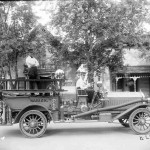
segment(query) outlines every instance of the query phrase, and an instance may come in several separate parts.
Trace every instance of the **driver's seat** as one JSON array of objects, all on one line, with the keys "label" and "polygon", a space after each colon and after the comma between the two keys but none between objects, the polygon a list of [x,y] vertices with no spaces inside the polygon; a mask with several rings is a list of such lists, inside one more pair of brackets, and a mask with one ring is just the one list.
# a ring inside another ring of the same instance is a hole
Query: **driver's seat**
[{"label": "driver's seat", "polygon": [[77,96],[87,96],[87,94],[85,90],[81,89],[78,89],[77,87]]},{"label": "driver's seat", "polygon": [[87,98],[88,96],[85,90],[79,89],[76,90],[77,95],[76,93],[77,97],[76,98],[78,103],[77,107],[80,107],[82,105],[87,105]]}]

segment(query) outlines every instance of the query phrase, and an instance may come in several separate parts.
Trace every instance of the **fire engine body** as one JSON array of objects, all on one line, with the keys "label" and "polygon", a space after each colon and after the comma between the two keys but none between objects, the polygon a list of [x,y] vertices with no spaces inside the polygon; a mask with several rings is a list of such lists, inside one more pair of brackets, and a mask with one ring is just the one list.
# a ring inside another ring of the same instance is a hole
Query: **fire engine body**
[{"label": "fire engine body", "polygon": [[[83,90],[75,90],[73,94],[68,91],[63,90],[62,86],[61,86],[65,79],[59,79],[49,78],[45,79],[41,78],[43,79],[38,80],[42,85],[43,89],[33,90],[29,90],[28,88],[22,89],[15,89],[11,90],[6,88],[0,90],[0,126],[11,125],[19,123],[20,131],[27,137],[33,138],[40,137],[46,132],[47,124],[52,121],[55,123],[62,123],[93,122],[109,122],[111,123],[117,120],[125,127],[130,127],[135,133],[140,134],[147,134],[150,130],[150,99],[144,97],[141,92],[111,92],[106,95],[100,92],[95,91],[94,95],[90,103],[88,103],[88,98],[87,93]],[[41,31],[44,37],[49,40],[50,44],[55,38],[43,28],[38,27],[33,30],[36,31]],[[13,80],[13,82],[24,82],[27,86],[27,83],[32,80],[26,79],[24,80]],[[37,95],[31,97],[30,93],[43,93],[43,96]],[[6,83],[12,81],[9,79],[1,80],[0,79],[0,83]]]},{"label": "fire engine body", "polygon": [[[53,83],[58,83],[64,81],[61,79],[44,79],[41,81],[48,85],[48,88],[44,89],[36,90],[31,90],[27,89],[21,90],[9,90],[3,89],[1,90],[0,111],[0,125],[13,125],[19,122],[20,130],[25,136],[34,138],[37,137],[41,137],[45,132],[47,127],[47,123],[50,123],[52,121],[55,123],[71,123],[92,121],[103,122],[112,122],[118,120],[125,127],[130,127],[135,133],[140,134],[147,134],[150,130],[150,110],[149,112],[150,103],[149,99],[146,99],[141,92],[113,92],[107,93],[107,96],[96,97],[98,93],[95,91],[94,96],[89,104],[87,100],[87,93],[83,90],[78,90],[74,93],[70,93],[62,89],[62,87],[58,88],[58,86]],[[30,96],[29,93],[43,93],[43,96],[36,95],[34,96]],[[27,79],[23,82],[28,82],[31,81]],[[2,82],[11,80],[7,79]]]}]

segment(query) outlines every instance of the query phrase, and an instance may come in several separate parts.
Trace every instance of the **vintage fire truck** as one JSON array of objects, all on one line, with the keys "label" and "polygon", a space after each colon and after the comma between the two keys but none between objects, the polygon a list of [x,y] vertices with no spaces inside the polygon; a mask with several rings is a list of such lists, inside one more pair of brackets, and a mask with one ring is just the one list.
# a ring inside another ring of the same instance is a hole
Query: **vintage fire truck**
[{"label": "vintage fire truck", "polygon": [[[32,80],[26,79],[0,79],[0,126],[10,126],[19,123],[20,129],[23,135],[27,137],[34,138],[41,137],[45,132],[47,128],[47,124],[52,121],[55,123],[67,123],[88,122],[108,122],[112,123],[117,120],[125,127],[130,127],[135,133],[140,134],[147,134],[150,130],[150,99],[144,97],[142,92],[110,92],[106,94],[102,93],[99,91],[95,91],[92,99],[88,103],[87,96],[88,98],[86,91],[76,89],[72,92],[64,90],[62,86],[65,79],[58,79],[54,78],[54,73],[49,74],[49,75],[38,80],[33,80],[38,82],[42,85],[40,89],[36,90],[31,90],[28,88],[29,82]],[[43,36],[49,40],[50,44],[54,37],[43,28],[38,27],[34,29],[42,32]],[[16,82],[18,86],[14,89],[10,89],[7,85],[11,82]],[[24,83],[24,88],[19,88],[20,83]],[[42,93],[44,95],[38,95],[35,93]],[[36,94],[33,96],[31,96],[31,92]],[[100,86],[99,83],[96,85]]]},{"label": "vintage fire truck", "polygon": [[[47,124],[52,121],[55,123],[63,123],[92,122],[108,122],[112,123],[117,120],[125,127],[129,127],[137,134],[147,134],[150,130],[150,99],[144,97],[142,92],[110,92],[106,94],[100,93],[99,91],[95,91],[90,103],[88,103],[87,99],[87,95],[86,91],[75,89],[74,93],[63,89],[62,84],[63,86],[64,79],[56,79],[52,77],[46,79],[34,80],[40,82],[45,86],[43,89],[33,90],[28,89],[27,86],[30,80],[26,79],[13,80],[13,82],[23,82],[26,88],[22,89],[9,89],[6,87],[1,89],[0,108],[0,126],[10,126],[19,123],[20,130],[23,135],[30,138],[34,138],[41,137],[45,132],[47,128]],[[9,79],[0,80],[1,84],[7,85],[11,80]],[[41,93],[44,95],[37,95],[31,96],[30,93]]]}]

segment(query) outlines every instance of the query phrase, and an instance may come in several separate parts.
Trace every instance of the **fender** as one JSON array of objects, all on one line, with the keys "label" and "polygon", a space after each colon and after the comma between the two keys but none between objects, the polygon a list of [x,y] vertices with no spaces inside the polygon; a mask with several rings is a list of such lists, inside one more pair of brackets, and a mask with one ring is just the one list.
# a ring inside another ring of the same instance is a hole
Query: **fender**
[{"label": "fender", "polygon": [[122,118],[123,116],[129,113],[132,113],[135,109],[140,108],[150,107],[150,104],[146,103],[148,104],[137,104],[134,106],[126,110],[120,114],[115,117],[114,117],[112,121],[114,121],[114,120]]},{"label": "fender", "polygon": [[26,112],[30,110],[36,110],[43,111],[43,110],[48,112],[49,115],[52,119],[53,120],[52,112],[45,107],[40,105],[36,105],[38,104],[34,105],[29,105],[20,111],[17,115],[14,120],[14,124],[17,123],[19,123],[19,121],[22,115]]},{"label": "fender", "polygon": [[[132,104],[136,104],[140,103],[139,105],[143,105],[144,103],[147,104],[148,104],[148,103],[147,99],[143,100],[139,100],[128,102],[114,106],[111,106],[102,108],[98,108],[91,110],[90,110],[86,112],[85,112],[72,116],[72,118],[83,117],[81,116],[89,115],[96,112],[108,111],[123,107],[128,106]],[[141,103],[142,102],[142,104]]]}]

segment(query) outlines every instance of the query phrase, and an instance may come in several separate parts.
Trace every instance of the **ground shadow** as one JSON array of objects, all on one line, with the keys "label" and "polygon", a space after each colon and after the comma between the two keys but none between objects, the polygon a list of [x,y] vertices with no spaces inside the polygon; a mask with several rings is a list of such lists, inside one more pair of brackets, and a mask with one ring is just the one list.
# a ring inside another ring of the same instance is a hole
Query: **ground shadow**
[{"label": "ground shadow", "polygon": [[131,128],[126,128],[121,126],[119,127],[84,127],[82,126],[81,128],[77,127],[69,128],[64,127],[62,128],[48,128],[45,134],[45,136],[56,135],[60,134],[58,135],[62,136],[60,135],[64,136],[64,134],[68,136],[73,135],[80,135],[91,134],[89,135],[99,134],[103,135],[110,134],[134,134],[130,132],[133,132],[129,129]]},{"label": "ground shadow", "polygon": [[16,129],[13,128],[8,130],[6,128],[5,132],[3,129],[2,136],[9,137],[17,137],[22,138],[23,136],[19,129],[20,128]]},{"label": "ground shadow", "polygon": [[[86,135],[91,134],[89,135],[99,134],[103,135],[110,134],[133,134],[130,128],[126,128],[120,125],[121,126],[102,126],[98,127],[92,126],[84,126],[82,123],[81,128],[79,124],[76,128],[76,126],[66,126],[62,124],[62,126],[57,126],[56,129],[54,124],[52,127],[50,126],[49,125],[44,135],[44,137],[55,135],[63,136],[78,135]],[[12,128],[14,127],[8,129],[3,130],[2,134],[7,137],[15,137],[24,138],[24,137],[19,129],[20,128]]]}]

